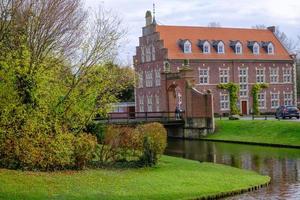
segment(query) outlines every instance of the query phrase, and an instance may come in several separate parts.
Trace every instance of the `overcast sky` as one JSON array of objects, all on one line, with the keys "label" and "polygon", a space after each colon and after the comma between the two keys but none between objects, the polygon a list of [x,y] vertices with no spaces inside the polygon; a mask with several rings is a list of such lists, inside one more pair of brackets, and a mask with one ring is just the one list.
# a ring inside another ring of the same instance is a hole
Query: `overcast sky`
[{"label": "overcast sky", "polygon": [[248,28],[257,24],[264,24],[267,26],[279,26],[281,31],[284,31],[289,37],[296,38],[297,35],[300,35],[300,0],[158,0],[154,1],[148,0],[85,0],[88,8],[96,8],[101,5],[119,15],[128,31],[127,37],[120,52],[120,58],[122,62],[126,64],[132,61],[132,57],[135,52],[135,48],[138,44],[138,37],[141,36],[141,29],[145,23],[144,17],[146,10],[152,10],[153,1],[156,7],[156,19],[158,23],[164,25],[181,25],[206,26],[211,22],[219,22],[222,27],[244,27]]}]

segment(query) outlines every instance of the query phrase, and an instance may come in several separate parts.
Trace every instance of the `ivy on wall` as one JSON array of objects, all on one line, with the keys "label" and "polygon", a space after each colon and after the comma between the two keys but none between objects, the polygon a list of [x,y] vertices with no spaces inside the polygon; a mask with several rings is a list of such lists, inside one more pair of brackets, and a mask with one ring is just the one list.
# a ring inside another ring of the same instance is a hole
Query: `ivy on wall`
[{"label": "ivy on wall", "polygon": [[257,83],[253,85],[252,89],[253,105],[253,114],[258,115],[260,114],[259,108],[258,97],[258,93],[263,89],[268,88],[268,84],[262,83]]},{"label": "ivy on wall", "polygon": [[240,111],[237,104],[238,100],[239,86],[240,85],[231,82],[229,83],[223,84],[219,84],[218,87],[220,89],[224,89],[228,91],[229,92],[230,102],[230,112],[232,115],[236,114],[240,114]]}]

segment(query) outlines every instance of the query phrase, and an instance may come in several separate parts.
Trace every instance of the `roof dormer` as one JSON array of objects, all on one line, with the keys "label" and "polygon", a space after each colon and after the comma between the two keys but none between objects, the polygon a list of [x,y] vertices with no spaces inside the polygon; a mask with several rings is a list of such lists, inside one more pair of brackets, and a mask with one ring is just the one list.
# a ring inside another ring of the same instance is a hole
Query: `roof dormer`
[{"label": "roof dormer", "polygon": [[209,41],[207,40],[199,40],[198,45],[198,46],[202,51],[205,55],[206,54],[210,53],[210,46],[211,46]]},{"label": "roof dormer", "polygon": [[178,43],[179,43],[179,46],[184,53],[192,53],[192,44],[189,40],[185,39],[184,40],[180,39]]},{"label": "roof dormer", "polygon": [[213,46],[218,54],[224,54],[225,52],[225,46],[223,41],[221,40],[215,40],[212,42]]},{"label": "roof dormer", "polygon": [[269,54],[274,54],[274,46],[272,42],[268,41],[269,42],[262,42],[262,48]]},{"label": "roof dormer", "polygon": [[230,46],[236,54],[242,54],[242,43],[238,40],[234,41],[230,41]]},{"label": "roof dormer", "polygon": [[260,52],[260,46],[258,42],[256,41],[248,41],[248,45],[247,45],[249,49],[254,53],[252,54],[258,55]]}]

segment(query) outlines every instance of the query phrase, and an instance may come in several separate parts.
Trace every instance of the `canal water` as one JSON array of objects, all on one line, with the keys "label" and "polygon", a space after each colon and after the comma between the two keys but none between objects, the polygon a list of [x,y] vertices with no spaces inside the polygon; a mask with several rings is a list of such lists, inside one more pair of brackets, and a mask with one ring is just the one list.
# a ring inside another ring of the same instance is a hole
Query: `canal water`
[{"label": "canal water", "polygon": [[267,147],[251,145],[237,144],[217,142],[190,140],[168,139],[168,146],[165,154],[195,160],[202,162],[210,162],[228,165],[239,168],[253,170],[263,175],[267,175],[271,177],[271,184],[267,187],[259,190],[228,198],[226,199],[235,200],[254,200],[258,199],[265,200],[271,200],[275,199],[286,200],[300,200],[300,149],[295,149],[271,147]]}]

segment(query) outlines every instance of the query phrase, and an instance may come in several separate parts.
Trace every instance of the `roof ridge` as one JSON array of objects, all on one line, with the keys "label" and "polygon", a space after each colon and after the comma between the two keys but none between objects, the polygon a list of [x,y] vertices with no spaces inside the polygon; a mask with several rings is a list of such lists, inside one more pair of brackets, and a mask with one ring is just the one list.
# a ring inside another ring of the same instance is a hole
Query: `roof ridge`
[{"label": "roof ridge", "polygon": [[204,26],[184,25],[158,25],[157,23],[157,26],[162,27],[174,27],[181,28],[179,27],[184,28],[198,28],[213,29],[228,29],[243,30],[250,30],[265,31],[271,31],[266,28],[266,29],[247,28],[237,27],[210,27]]}]

